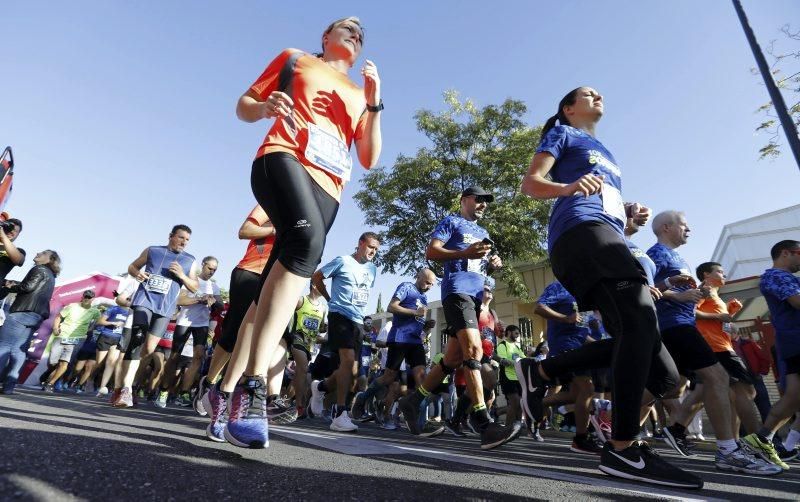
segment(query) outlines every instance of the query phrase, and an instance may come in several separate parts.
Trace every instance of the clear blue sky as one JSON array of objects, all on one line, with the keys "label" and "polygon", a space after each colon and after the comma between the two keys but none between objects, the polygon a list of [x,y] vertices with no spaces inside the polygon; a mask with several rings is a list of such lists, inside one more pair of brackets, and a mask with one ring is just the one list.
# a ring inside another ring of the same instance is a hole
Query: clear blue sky
[{"label": "clear blue sky", "polygon": [[[367,28],[363,55],[375,61],[382,76],[384,101],[382,165],[391,165],[399,153],[413,154],[426,140],[415,128],[412,114],[420,108],[442,109],[442,91],[455,88],[481,106],[513,97],[529,104],[529,123],[538,125],[555,112],[558,100],[569,90],[582,84],[596,87],[606,98],[606,114],[596,131],[623,168],[625,199],[643,201],[655,210],[684,209],[694,233],[682,252],[693,266],[710,257],[723,224],[798,203],[799,172],[789,155],[772,162],[759,162],[757,151],[767,140],[753,131],[762,118],[753,111],[769,99],[764,86],[749,71],[755,64],[729,0],[650,2],[630,1],[510,2],[445,1],[437,2],[298,2],[239,2],[5,1],[3,5],[0,94],[0,143],[14,146],[17,163],[14,194],[7,210],[24,221],[25,229],[17,243],[32,255],[48,247],[63,254],[65,279],[94,271],[121,273],[146,245],[165,243],[172,224],[185,222],[195,230],[188,251],[199,258],[210,253],[221,258],[218,280],[227,287],[230,271],[243,254],[245,242],[236,240],[237,229],[254,202],[249,185],[250,164],[268,123],[246,124],[235,118],[236,99],[285,46],[317,51],[322,30],[336,17],[359,15]],[[800,20],[800,3],[794,0],[758,1],[743,2],[761,44],[779,37],[782,24]],[[351,252],[365,223],[351,196],[359,188],[360,172],[348,186],[323,259]],[[371,305],[382,291],[385,305],[400,278],[379,276]],[[648,231],[636,241],[649,247],[654,237]],[[31,260],[9,276],[20,278]]]}]

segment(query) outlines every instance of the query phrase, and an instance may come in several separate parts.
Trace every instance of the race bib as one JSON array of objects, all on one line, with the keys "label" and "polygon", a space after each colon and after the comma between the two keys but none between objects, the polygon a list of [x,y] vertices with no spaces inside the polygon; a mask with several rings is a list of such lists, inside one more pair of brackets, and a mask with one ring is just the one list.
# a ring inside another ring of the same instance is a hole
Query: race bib
[{"label": "race bib", "polygon": [[308,122],[308,140],[305,152],[305,156],[312,164],[344,181],[349,181],[351,176],[352,164],[352,159],[346,144],[336,136],[318,127],[315,124]]},{"label": "race bib", "polygon": [[485,259],[467,259],[467,272],[471,272],[480,274],[485,276]]},{"label": "race bib", "polygon": [[366,307],[369,297],[369,291],[360,289],[353,292],[352,299],[352,304],[357,307],[362,307],[360,308]]},{"label": "race bib", "polygon": [[319,327],[319,320],[317,319],[311,318],[307,318],[303,320],[303,326],[306,330],[313,331],[317,331]]},{"label": "race bib", "polygon": [[623,201],[619,190],[608,184],[604,184],[601,195],[604,212],[620,220],[624,224],[627,220]]},{"label": "race bib", "polygon": [[146,290],[153,292],[161,294],[166,294],[169,290],[172,284],[172,280],[160,275],[156,274],[151,274],[148,278],[144,285]]},{"label": "race bib", "polygon": [[370,365],[371,360],[370,356],[362,356],[361,359],[361,366],[364,367],[369,367]]},{"label": "race bib", "polygon": [[123,327],[121,326],[116,326],[112,331],[113,334],[122,334],[123,330]]}]

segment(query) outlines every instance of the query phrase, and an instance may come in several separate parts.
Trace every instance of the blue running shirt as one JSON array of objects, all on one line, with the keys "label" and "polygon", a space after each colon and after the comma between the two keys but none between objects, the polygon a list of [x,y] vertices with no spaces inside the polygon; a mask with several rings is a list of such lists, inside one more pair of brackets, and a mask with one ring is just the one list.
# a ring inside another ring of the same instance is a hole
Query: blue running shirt
[{"label": "blue running shirt", "polygon": [[132,301],[132,307],[140,307],[148,309],[161,316],[170,317],[174,314],[177,303],[178,294],[182,284],[169,270],[170,265],[175,261],[179,263],[184,273],[189,276],[196,260],[192,255],[184,252],[176,252],[171,250],[166,246],[152,246],[148,248],[145,270],[150,275],[149,279],[139,285]]},{"label": "blue running shirt", "polygon": [[119,339],[121,338],[124,325],[129,316],[129,309],[118,305],[113,305],[107,309],[103,315],[106,317],[109,322],[122,322],[123,326],[117,327],[105,325],[99,327],[102,335]]},{"label": "blue running shirt", "polygon": [[[392,327],[388,335],[387,343],[404,343],[423,344],[423,330],[425,319],[416,316],[394,313],[392,320]],[[400,306],[408,309],[415,310],[420,307],[427,306],[427,299],[426,295],[418,290],[415,283],[409,282],[404,282],[398,286],[392,297],[400,300]]]},{"label": "blue running shirt", "polygon": [[[548,358],[577,348],[583,345],[590,333],[590,328],[564,323],[547,319],[547,341],[550,351]],[[561,314],[569,316],[577,311],[577,304],[575,299],[563,286],[557,279],[546,287],[537,302]]]},{"label": "blue running shirt", "polygon": [[622,235],[626,219],[621,196],[622,185],[621,172],[612,154],[596,139],[582,130],[566,125],[560,125],[549,130],[535,153],[545,152],[550,153],[556,160],[550,172],[551,180],[558,183],[571,184],[586,174],[605,175],[605,183],[602,194],[595,194],[588,197],[571,195],[566,197],[560,197],[555,200],[549,219],[548,244],[549,251],[562,233],[581,223],[589,221],[597,221],[608,224]]},{"label": "blue running shirt", "polygon": [[[691,276],[691,270],[687,262],[674,250],[657,242],[646,253],[656,265],[656,273],[654,277],[654,283],[660,283],[672,276],[683,274]],[[691,302],[678,302],[663,298],[655,302],[660,331],[678,326],[695,326],[695,304]],[[672,287],[670,291],[682,292],[692,288],[688,285],[677,287]]]},{"label": "blue running shirt", "polygon": [[646,273],[648,285],[653,287],[655,284],[656,266],[652,259],[642,250],[631,241],[626,238],[626,243],[631,252],[640,264]]},{"label": "blue running shirt", "polygon": [[324,277],[333,279],[330,294],[331,299],[328,304],[329,312],[335,312],[358,324],[362,324],[369,298],[370,290],[373,286],[377,272],[376,266],[371,262],[361,264],[350,255],[336,257],[320,269]]},{"label": "blue running shirt", "polygon": [[[441,299],[445,298],[451,294],[464,294],[474,297],[482,295],[484,283],[486,279],[489,256],[482,259],[463,259],[449,260],[443,263],[444,277],[441,286]],[[472,244],[489,237],[488,232],[473,221],[469,221],[458,215],[450,215],[443,219],[429,237],[444,242],[444,249],[461,251],[467,248]]]},{"label": "blue running shirt", "polygon": [[767,302],[771,317],[771,321],[775,329],[776,344],[780,359],[785,359],[800,354],[800,311],[789,304],[788,298],[800,294],[800,278],[784,270],[770,268],[765,271],[760,280],[760,289]]}]

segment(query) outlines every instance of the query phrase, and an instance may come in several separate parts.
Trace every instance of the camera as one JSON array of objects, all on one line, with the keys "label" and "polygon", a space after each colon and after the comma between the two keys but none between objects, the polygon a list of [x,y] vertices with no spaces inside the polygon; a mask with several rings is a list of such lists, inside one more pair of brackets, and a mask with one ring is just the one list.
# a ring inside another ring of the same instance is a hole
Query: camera
[{"label": "camera", "polygon": [[9,233],[14,231],[16,229],[16,225],[12,222],[3,220],[5,221],[0,221],[0,227],[5,233]]}]

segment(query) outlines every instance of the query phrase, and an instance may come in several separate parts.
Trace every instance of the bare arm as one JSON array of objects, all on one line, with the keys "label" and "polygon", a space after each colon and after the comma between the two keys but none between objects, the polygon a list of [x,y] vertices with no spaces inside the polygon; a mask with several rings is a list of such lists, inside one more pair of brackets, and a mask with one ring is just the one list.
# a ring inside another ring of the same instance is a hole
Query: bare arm
[{"label": "bare arm", "polygon": [[[400,304],[401,300],[395,297],[393,297],[387,307],[387,311],[393,314],[396,314],[412,316],[424,316],[425,314],[424,310],[427,310],[424,306],[417,310],[413,310],[408,308],[402,307]],[[423,310],[421,314],[419,310]]]},{"label": "bare arm", "polygon": [[549,199],[580,194],[586,196],[601,192],[604,178],[589,174],[585,175],[570,184],[556,183],[545,178],[554,165],[556,160],[551,153],[541,152],[534,155],[528,170],[522,181],[521,188],[522,193],[536,199]]},{"label": "bare arm", "polygon": [[259,96],[255,92],[250,89],[248,89],[238,100],[236,111],[237,117],[241,120],[250,123],[252,123],[267,117],[267,101],[261,101]]},{"label": "bare arm", "polygon": [[[364,132],[361,138],[356,141],[356,150],[359,161],[365,168],[370,168],[376,166],[382,147],[382,139],[380,125],[382,112],[372,112],[366,111],[367,115]],[[377,69],[374,63],[367,59],[360,73],[364,76],[364,91],[367,104],[371,106],[375,106],[379,105],[381,98],[381,84]]]},{"label": "bare arm", "polygon": [[12,262],[16,266],[21,266],[24,261],[25,255],[18,250],[18,249],[8,237],[4,230],[0,227],[0,243],[3,247],[6,252],[8,257]]},{"label": "bare arm", "polygon": [[251,240],[260,239],[275,235],[275,226],[268,220],[264,225],[260,226],[248,219],[241,226],[238,232],[238,238],[242,240]]},{"label": "bare arm", "polygon": [[149,277],[149,273],[145,272],[141,270],[146,264],[147,260],[148,250],[146,247],[142,252],[128,267],[128,273],[137,280],[141,282],[145,280]]},{"label": "bare arm", "polygon": [[491,253],[491,245],[481,242],[477,242],[462,250],[449,250],[444,248],[444,242],[437,239],[431,239],[426,250],[426,258],[433,261],[442,262],[451,260],[467,258],[468,259],[480,259]]},{"label": "bare arm", "polygon": [[313,275],[311,279],[312,282],[315,286],[319,292],[326,300],[326,301],[330,301],[330,296],[327,290],[326,286],[324,282],[325,279],[321,271],[317,270]]},{"label": "bare arm", "polygon": [[179,306],[186,306],[193,305],[199,303],[199,300],[193,296],[190,296],[186,289],[181,289],[178,297],[177,304]]},{"label": "bare arm", "polygon": [[576,312],[569,315],[565,315],[557,312],[546,305],[537,302],[534,313],[546,319],[568,324],[576,324],[578,315]]}]

